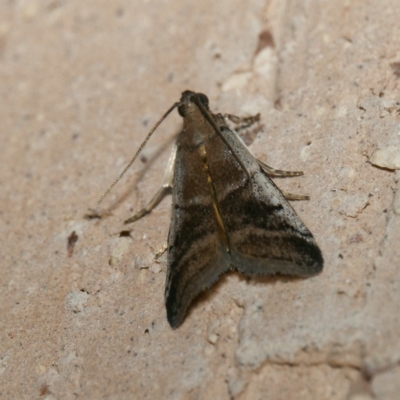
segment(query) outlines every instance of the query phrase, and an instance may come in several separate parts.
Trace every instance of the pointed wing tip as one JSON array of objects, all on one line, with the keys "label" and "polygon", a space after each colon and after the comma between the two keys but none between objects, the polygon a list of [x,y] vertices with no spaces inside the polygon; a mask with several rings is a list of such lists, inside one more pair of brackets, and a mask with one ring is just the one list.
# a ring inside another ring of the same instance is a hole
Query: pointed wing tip
[{"label": "pointed wing tip", "polygon": [[[176,273],[169,276],[165,294],[165,303],[168,321],[172,329],[178,328],[185,320],[187,313],[195,299],[202,293],[212,287],[218,281],[220,277],[231,269],[231,264],[225,249],[222,245],[217,250],[213,257],[202,256],[202,263],[195,265],[195,269],[191,263],[182,264],[177,270],[173,264],[168,267]],[[182,271],[190,271],[191,269],[195,274],[183,274]]]},{"label": "pointed wing tip", "polygon": [[167,319],[170,326],[172,330],[176,330],[182,323],[184,318],[179,312],[175,312],[171,309],[167,307]]},{"label": "pointed wing tip", "polygon": [[315,275],[316,275],[322,272],[324,264],[324,260],[320,249],[314,241],[314,246],[310,247],[313,249],[310,252],[311,257],[310,257],[312,262],[310,264],[310,276]]},{"label": "pointed wing tip", "polygon": [[304,277],[311,276],[309,277],[320,274],[322,272],[323,268],[323,259],[320,263],[319,261],[312,265],[309,270],[309,274]]}]

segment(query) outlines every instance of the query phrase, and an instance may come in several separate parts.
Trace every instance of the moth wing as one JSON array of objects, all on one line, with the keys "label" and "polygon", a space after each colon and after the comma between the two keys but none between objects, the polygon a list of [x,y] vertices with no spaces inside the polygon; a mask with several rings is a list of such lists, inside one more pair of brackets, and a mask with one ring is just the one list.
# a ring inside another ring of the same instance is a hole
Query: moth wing
[{"label": "moth wing", "polygon": [[[223,133],[233,149],[249,172],[252,180],[251,185],[245,172],[232,157],[220,157],[216,154],[217,159],[210,158],[210,168],[218,201],[219,211],[227,232],[230,248],[230,254],[232,267],[247,275],[270,275],[274,274],[291,275],[306,277],[319,273],[323,266],[323,260],[321,252],[312,235],[272,180],[268,176],[235,132],[229,129],[224,129]],[[230,170],[231,182],[227,184],[223,171]]]},{"label": "moth wing", "polygon": [[[322,254],[312,235],[276,186],[261,167],[235,132],[224,126],[222,132],[235,154],[240,158],[242,165],[232,156],[231,151],[217,134],[207,139],[205,150],[211,183],[204,171],[204,162],[197,151],[184,151],[178,146],[175,163],[175,169],[173,185],[173,209],[168,241],[168,265],[165,298],[168,320],[172,328],[177,328],[182,322],[191,303],[199,293],[208,288],[224,273],[231,269],[235,269],[247,275],[270,275],[274,274],[295,275],[305,277],[321,272],[323,264]],[[248,174],[242,169],[246,167]]]},{"label": "moth wing", "polygon": [[176,158],[173,188],[173,208],[168,240],[168,268],[166,282],[165,298],[167,313],[167,318],[172,328],[176,328],[182,323],[190,304],[198,294],[208,288],[225,272],[230,268],[229,258],[226,247],[221,238],[220,229],[216,220],[213,205],[203,164],[196,151],[191,153],[189,157],[187,152],[182,151],[178,148]]}]

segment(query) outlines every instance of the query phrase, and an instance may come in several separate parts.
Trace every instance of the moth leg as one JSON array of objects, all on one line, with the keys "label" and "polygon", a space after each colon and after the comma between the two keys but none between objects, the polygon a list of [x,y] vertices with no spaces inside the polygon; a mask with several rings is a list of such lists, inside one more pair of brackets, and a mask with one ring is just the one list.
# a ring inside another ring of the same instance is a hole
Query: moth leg
[{"label": "moth leg", "polygon": [[224,118],[229,120],[239,126],[235,129],[240,130],[245,129],[249,127],[260,120],[260,113],[256,114],[256,115],[248,117],[240,117],[230,114],[224,114]]},{"label": "moth leg", "polygon": [[161,249],[155,254],[154,259],[156,260],[162,256],[164,254],[168,247],[167,243],[164,243]]},{"label": "moth leg", "polygon": [[285,198],[285,199],[290,200],[310,200],[310,196],[306,195],[298,195],[287,192],[280,189],[279,189]]},{"label": "moth leg", "polygon": [[270,176],[283,177],[287,177],[300,176],[305,174],[301,171],[284,171],[275,169],[269,166],[263,162],[257,159],[258,163],[265,172],[266,174]]},{"label": "moth leg", "polygon": [[[288,177],[299,176],[303,175],[303,171],[284,171],[275,169],[269,166],[261,161],[257,159],[258,163],[267,175],[279,177]],[[284,191],[280,189],[281,192],[287,200],[309,200],[310,198],[309,196],[305,195],[298,195],[287,192]]]},{"label": "moth leg", "polygon": [[152,211],[152,210],[161,200],[165,194],[172,186],[174,173],[174,169],[176,154],[177,149],[175,145],[171,153],[168,163],[166,171],[164,176],[163,183],[161,187],[154,196],[147,206],[134,215],[130,218],[123,223],[125,224],[133,223]]}]

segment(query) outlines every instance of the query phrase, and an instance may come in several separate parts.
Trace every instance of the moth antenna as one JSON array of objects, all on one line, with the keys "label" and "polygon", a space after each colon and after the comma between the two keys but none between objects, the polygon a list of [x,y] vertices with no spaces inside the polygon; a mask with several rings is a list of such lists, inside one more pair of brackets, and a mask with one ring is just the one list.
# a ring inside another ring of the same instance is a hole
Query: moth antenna
[{"label": "moth antenna", "polygon": [[249,172],[243,163],[235,152],[232,147],[223,135],[220,129],[213,119],[208,111],[201,102],[196,98],[198,97],[194,97],[195,99],[196,104],[200,109],[206,117],[206,118],[210,123],[217,133],[221,138],[232,154],[235,159],[239,164],[248,177],[251,184],[251,177]]},{"label": "moth antenna", "polygon": [[135,154],[124,169],[111,185],[108,188],[103,194],[98,201],[96,207],[96,212],[98,212],[100,205],[104,199],[113,188],[121,179],[134,162],[142,150],[143,149],[154,132],[167,116],[177,107],[182,104],[179,102],[174,103],[156,123],[144,140]]}]

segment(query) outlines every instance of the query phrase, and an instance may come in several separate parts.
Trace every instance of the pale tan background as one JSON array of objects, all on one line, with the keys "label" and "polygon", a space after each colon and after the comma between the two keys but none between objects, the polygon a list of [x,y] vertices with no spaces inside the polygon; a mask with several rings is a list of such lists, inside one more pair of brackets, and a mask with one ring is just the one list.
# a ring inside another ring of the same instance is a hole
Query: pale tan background
[{"label": "pale tan background", "polygon": [[[1,282],[0,393],[1,399],[339,399],[399,399],[400,387],[400,220],[392,211],[399,172],[374,166],[368,161],[375,150],[400,145],[400,4],[398,0],[321,1],[283,0],[112,1],[2,0],[0,4],[0,182]],[[181,328],[173,332],[166,321],[164,304],[165,256],[155,263],[154,255],[167,239],[171,198],[166,198],[153,213],[133,226],[132,238],[118,238],[124,220],[147,202],[159,187],[172,143],[181,123],[176,112],[161,126],[143,153],[148,162],[138,161],[105,202],[113,215],[101,220],[85,220],[84,215],[129,160],[152,125],[186,88],[207,93],[213,110],[243,115],[262,113],[262,126],[250,147],[254,154],[276,168],[304,170],[304,177],[275,180],[284,190],[311,195],[311,201],[292,203],[319,243],[326,261],[323,274],[308,280],[279,279],[247,280],[235,273],[227,276],[195,304]],[[72,256],[67,255],[67,239],[74,230],[79,237]]]}]

